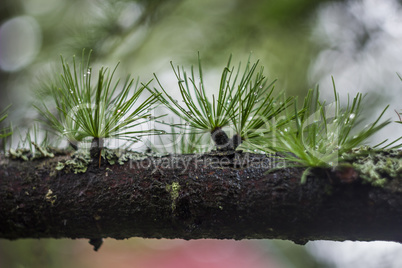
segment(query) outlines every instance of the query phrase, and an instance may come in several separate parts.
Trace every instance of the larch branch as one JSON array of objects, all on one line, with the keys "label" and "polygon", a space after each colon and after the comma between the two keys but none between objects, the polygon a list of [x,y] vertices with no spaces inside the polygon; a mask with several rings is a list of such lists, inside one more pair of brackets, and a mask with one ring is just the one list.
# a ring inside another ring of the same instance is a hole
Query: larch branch
[{"label": "larch branch", "polygon": [[350,166],[336,169],[313,169],[305,184],[299,183],[304,168],[283,168],[268,172],[273,166],[273,159],[264,155],[230,152],[189,155],[174,155],[148,158],[114,165],[91,163],[86,172],[77,174],[55,169],[58,162],[69,158],[64,156],[32,161],[21,161],[0,157],[0,237],[8,239],[29,238],[83,238],[96,239],[109,237],[119,239],[134,237],[199,239],[204,238],[231,239],[259,239],[265,238],[286,239],[303,244],[310,240],[360,240],[364,241],[379,240],[402,242],[402,180],[391,178],[382,187],[374,186],[363,179],[359,171]]}]

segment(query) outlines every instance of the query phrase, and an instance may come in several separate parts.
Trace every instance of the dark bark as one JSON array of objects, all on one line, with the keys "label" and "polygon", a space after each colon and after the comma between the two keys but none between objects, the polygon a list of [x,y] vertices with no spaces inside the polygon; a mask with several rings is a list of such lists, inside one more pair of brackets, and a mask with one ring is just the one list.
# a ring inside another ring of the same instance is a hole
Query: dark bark
[{"label": "dark bark", "polygon": [[394,178],[383,176],[389,181],[382,187],[377,187],[365,182],[359,172],[351,167],[336,170],[326,169],[314,169],[304,184],[299,184],[303,168],[285,168],[266,173],[274,165],[271,158],[261,155],[242,153],[226,152],[200,155],[184,155],[148,158],[141,160],[112,165],[92,163],[86,173],[75,173],[55,170],[58,161],[64,161],[69,156],[59,156],[42,160],[28,161],[10,160],[0,156],[0,237],[8,239],[29,238],[90,238],[93,244],[106,237],[121,239],[132,237],[197,239],[202,238],[233,239],[269,238],[286,239],[302,244],[310,240],[382,240],[402,242],[402,181],[399,174]]},{"label": "dark bark", "polygon": [[243,141],[242,137],[238,134],[236,134],[232,137],[231,141],[233,150],[234,149],[236,149],[240,144],[241,146],[242,141]]}]

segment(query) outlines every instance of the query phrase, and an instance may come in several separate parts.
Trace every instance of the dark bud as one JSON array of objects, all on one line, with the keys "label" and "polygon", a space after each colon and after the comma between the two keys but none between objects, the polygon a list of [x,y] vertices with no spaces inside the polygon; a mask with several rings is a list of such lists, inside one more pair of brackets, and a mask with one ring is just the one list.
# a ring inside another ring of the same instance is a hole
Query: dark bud
[{"label": "dark bud", "polygon": [[232,141],[231,141],[233,149],[235,150],[242,142],[243,140],[241,136],[237,134],[236,134],[232,137]]},{"label": "dark bud", "polygon": [[211,131],[211,136],[217,148],[217,150],[221,150],[223,151],[230,150],[230,140],[226,133],[219,127],[218,127]]}]

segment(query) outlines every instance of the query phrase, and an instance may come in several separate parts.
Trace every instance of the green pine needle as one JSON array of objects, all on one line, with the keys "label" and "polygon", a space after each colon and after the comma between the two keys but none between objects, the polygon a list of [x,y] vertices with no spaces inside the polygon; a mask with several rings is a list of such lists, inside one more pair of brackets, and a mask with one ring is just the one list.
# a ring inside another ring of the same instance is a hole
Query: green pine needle
[{"label": "green pine needle", "polygon": [[229,125],[236,112],[236,99],[238,95],[233,96],[234,87],[230,83],[232,72],[230,69],[231,58],[229,58],[228,64],[224,69],[222,75],[217,100],[213,94],[212,100],[208,98],[205,89],[203,75],[200,58],[199,57],[198,71],[199,81],[196,80],[193,66],[191,69],[191,76],[188,76],[183,67],[181,72],[179,67],[175,68],[171,62],[172,68],[177,79],[180,92],[184,105],[181,105],[178,100],[169,95],[163,87],[156,75],[155,77],[162,91],[162,92],[155,88],[150,90],[154,95],[158,95],[161,102],[165,105],[175,114],[187,122],[189,126],[202,132],[211,132],[217,128],[222,128]]},{"label": "green pine needle", "polygon": [[[37,146],[42,148],[46,148],[50,146],[50,140],[46,131],[44,133],[40,133],[39,128],[37,124],[34,124],[33,126],[27,129],[25,136],[23,135],[18,131],[19,133],[19,141],[17,145],[18,150],[19,149],[27,149],[34,154],[37,148],[35,147]],[[41,134],[45,135],[41,138]]]},{"label": "green pine needle", "polygon": [[162,132],[156,129],[138,130],[132,130],[132,128],[138,126],[144,122],[154,118],[150,113],[154,106],[157,100],[157,95],[152,95],[145,100],[138,104],[140,97],[146,87],[144,86],[139,87],[139,81],[136,82],[128,76],[120,90],[120,79],[114,82],[113,77],[116,71],[118,64],[113,70],[102,67],[98,72],[97,78],[93,79],[93,72],[90,66],[90,54],[86,59],[83,51],[81,64],[77,64],[74,56],[72,67],[61,56],[61,61],[63,70],[58,81],[50,87],[57,112],[51,112],[43,101],[41,106],[35,106],[45,122],[55,131],[68,138],[69,142],[74,144],[88,137],[100,139],[109,138],[115,138],[129,140],[136,140],[143,135],[154,134],[159,134]]},{"label": "green pine needle", "polygon": [[402,116],[401,118],[402,113],[401,113],[396,110],[394,111],[397,113],[399,121],[396,121],[396,123],[401,123],[402,125]]},{"label": "green pine needle", "polygon": [[[1,149],[4,153],[7,151],[6,148],[8,144],[9,146],[12,142],[11,138],[12,140],[13,128],[11,122],[10,125],[7,127],[1,128],[0,131],[0,145]],[[2,123],[8,116],[7,112],[11,105],[8,105],[4,110],[0,112],[0,123]]]},{"label": "green pine needle", "polygon": [[[0,132],[0,139],[6,138],[7,137],[11,135],[12,135],[13,131],[11,125],[10,127],[6,127],[1,129]],[[11,105],[8,105],[4,110],[0,112],[0,123],[4,121],[8,116],[7,112]]]},{"label": "green pine needle", "polygon": [[[183,67],[181,73],[179,68],[175,69],[172,65],[175,75],[177,79],[181,96],[184,104],[180,104],[178,100],[169,95],[155,75],[157,81],[161,89],[148,89],[154,94],[159,95],[160,101],[175,114],[185,121],[187,126],[202,133],[210,132],[214,141],[219,149],[236,149],[239,144],[244,140],[251,139],[260,135],[265,132],[265,127],[268,121],[276,117],[289,106],[292,99],[288,98],[281,102],[283,96],[280,94],[273,98],[274,82],[268,84],[263,74],[263,68],[256,72],[258,61],[252,65],[249,59],[244,71],[240,74],[241,66],[240,63],[236,71],[231,65],[231,55],[226,66],[223,70],[218,90],[218,97],[212,94],[212,99],[207,97],[204,85],[203,75],[200,58],[198,58],[198,71],[199,81],[196,81],[194,68],[191,68],[191,75],[188,76]],[[222,130],[225,126],[233,128],[236,134],[230,141],[226,133]]]},{"label": "green pine needle", "polygon": [[238,112],[236,116],[233,117],[233,124],[237,135],[238,135],[244,140],[252,139],[265,134],[270,121],[277,118],[291,103],[293,99],[291,98],[284,98],[281,92],[274,97],[274,81],[267,85],[267,81],[263,75],[263,68],[257,73],[253,83],[252,78],[257,63],[250,68],[250,61],[247,62],[245,74],[249,76],[243,77],[239,87],[240,91],[239,90],[240,97],[238,98],[237,107]]},{"label": "green pine needle", "polygon": [[342,160],[342,155],[363,144],[372,136],[381,129],[390,123],[389,119],[380,123],[380,120],[388,107],[386,107],[374,122],[368,125],[359,131],[355,131],[355,127],[361,120],[361,107],[363,96],[359,92],[353,100],[348,102],[345,108],[342,107],[334,83],[334,93],[335,101],[327,106],[325,102],[319,102],[319,90],[310,90],[304,101],[302,110],[297,112],[296,105],[294,114],[295,120],[290,124],[277,129],[269,135],[264,136],[258,144],[255,144],[255,148],[267,152],[279,152],[283,159],[293,162],[295,166],[312,167],[330,167],[335,166]]},{"label": "green pine needle", "polygon": [[189,129],[184,129],[175,127],[174,124],[171,124],[171,129],[169,135],[164,139],[160,136],[158,136],[159,140],[158,144],[148,143],[148,147],[152,149],[152,151],[163,154],[167,154],[171,153],[176,154],[190,154],[206,152],[210,146],[203,133],[196,133],[196,131]]},{"label": "green pine needle", "polygon": [[[394,111],[397,113],[399,121],[395,121],[398,123],[402,124],[402,116],[401,118],[402,112],[398,112],[397,110]],[[402,79],[401,75],[397,73],[398,76],[401,81],[402,81]]]}]

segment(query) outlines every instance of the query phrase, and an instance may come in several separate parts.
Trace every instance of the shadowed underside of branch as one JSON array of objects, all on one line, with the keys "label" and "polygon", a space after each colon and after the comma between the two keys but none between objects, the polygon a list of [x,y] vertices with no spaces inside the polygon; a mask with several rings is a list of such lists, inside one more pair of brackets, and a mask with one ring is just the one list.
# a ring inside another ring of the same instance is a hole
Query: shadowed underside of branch
[{"label": "shadowed underside of branch", "polygon": [[402,180],[391,179],[382,187],[375,187],[363,181],[360,173],[351,167],[336,170],[326,169],[313,170],[305,184],[300,184],[303,168],[285,168],[266,173],[272,166],[272,159],[264,155],[241,153],[210,153],[197,155],[181,155],[150,158],[128,162],[123,165],[91,164],[86,173],[76,174],[55,170],[57,163],[68,156],[31,161],[19,161],[0,158],[0,237],[8,239],[29,238],[86,238],[95,239],[109,237],[119,239],[134,237],[199,239],[204,238],[231,239],[254,239],[267,238],[286,239],[303,244],[310,240],[382,240],[402,242]]}]

